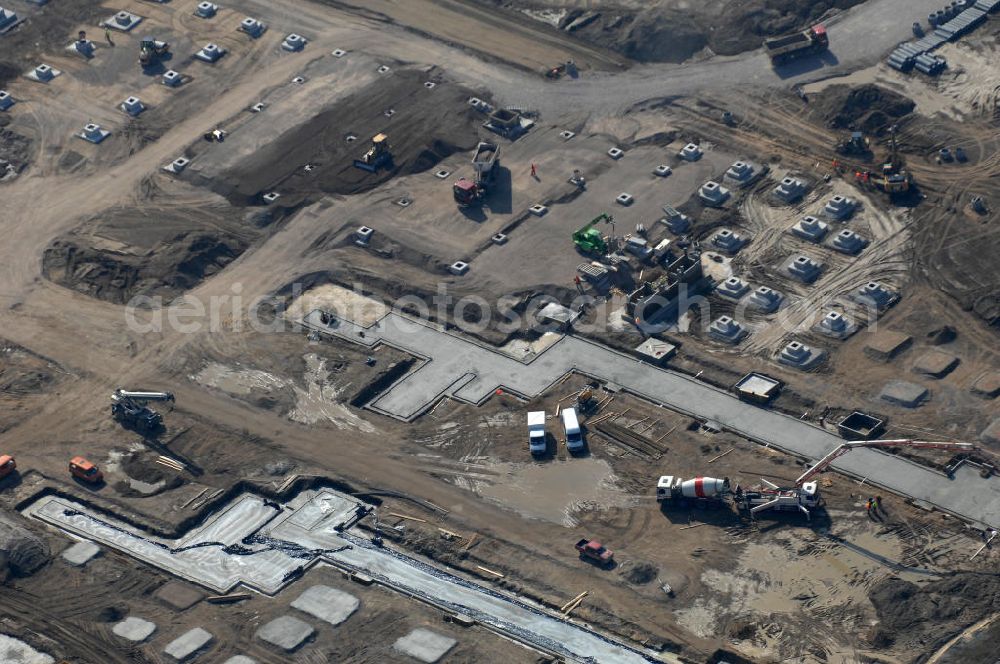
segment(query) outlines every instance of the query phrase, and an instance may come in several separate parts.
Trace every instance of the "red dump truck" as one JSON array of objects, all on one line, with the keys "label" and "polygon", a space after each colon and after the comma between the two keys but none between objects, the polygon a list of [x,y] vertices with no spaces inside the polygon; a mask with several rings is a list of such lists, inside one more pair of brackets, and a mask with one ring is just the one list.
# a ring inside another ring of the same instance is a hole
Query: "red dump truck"
[{"label": "red dump truck", "polygon": [[763,45],[771,60],[773,65],[780,65],[801,57],[822,52],[829,48],[829,40],[826,29],[823,25],[816,25],[804,31],[789,35],[766,39]]}]

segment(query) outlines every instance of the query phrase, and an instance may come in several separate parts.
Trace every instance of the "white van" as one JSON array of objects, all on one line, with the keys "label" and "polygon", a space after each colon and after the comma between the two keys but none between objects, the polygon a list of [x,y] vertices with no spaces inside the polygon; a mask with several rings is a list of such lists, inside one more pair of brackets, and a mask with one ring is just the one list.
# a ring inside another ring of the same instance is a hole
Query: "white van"
[{"label": "white van", "polygon": [[562,410],[562,417],[563,425],[566,437],[566,446],[568,451],[573,452],[578,452],[583,450],[584,444],[582,433],[577,416],[576,408],[567,408]]},{"label": "white van", "polygon": [[545,411],[534,411],[527,413],[528,436],[529,450],[531,454],[537,456],[543,455],[547,452],[547,447],[545,427]]}]

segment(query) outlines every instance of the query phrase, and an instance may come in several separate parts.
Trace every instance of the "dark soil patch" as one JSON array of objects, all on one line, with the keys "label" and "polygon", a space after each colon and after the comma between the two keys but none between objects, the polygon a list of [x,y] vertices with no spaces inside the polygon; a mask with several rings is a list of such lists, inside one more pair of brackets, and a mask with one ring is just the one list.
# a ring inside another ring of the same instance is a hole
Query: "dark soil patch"
[{"label": "dark soil patch", "polygon": [[915,102],[904,96],[876,85],[869,84],[853,88],[846,85],[832,85],[810,99],[810,113],[814,118],[833,128],[847,130],[858,130],[870,135],[878,136],[883,134],[894,124],[915,110]]},{"label": "dark soil patch", "polygon": [[658,577],[659,569],[655,564],[649,562],[639,561],[630,565],[623,575],[627,582],[634,585],[642,585],[647,584],[653,581]]},{"label": "dark soil patch", "polygon": [[12,31],[0,37],[0,88],[5,88],[9,82],[38,63],[38,54],[46,52],[60,52],[75,36],[80,25],[95,25],[114,12],[91,0],[61,0],[37,8],[33,7],[23,22]]},{"label": "dark soil patch", "polygon": [[[716,54],[732,55],[760,48],[764,38],[792,33],[815,24],[839,11],[861,4],[864,0],[815,0],[811,2],[800,2],[796,0],[725,0],[714,2],[692,3],[689,7],[677,8],[677,3],[651,2],[642,10],[625,9],[610,2],[578,2],[582,7],[570,7],[558,24],[558,29],[573,34],[581,39],[611,49],[640,62],[683,62],[706,47]],[[517,0],[491,0],[493,4],[515,12],[527,7],[536,9],[547,4]],[[561,2],[551,6],[565,7],[568,3]]]},{"label": "dark soil patch", "polygon": [[900,644],[920,644],[923,651],[927,644],[943,640],[965,626],[1000,610],[1000,577],[985,574],[959,573],[941,580],[919,586],[896,577],[890,577],[876,584],[868,595],[880,620],[880,638]]},{"label": "dark soil patch", "polygon": [[43,275],[56,283],[106,301],[123,303],[138,295],[161,298],[166,302],[220,271],[245,251],[253,241],[265,233],[265,228],[243,223],[243,212],[227,206],[200,206],[195,208],[163,207],[150,203],[143,209],[125,208],[109,211],[87,221],[70,233],[54,241],[45,251],[43,257]]},{"label": "dark soil patch", "polygon": [[[287,132],[214,182],[213,188],[237,204],[244,204],[264,192],[280,189],[284,200],[297,201],[314,198],[320,194],[351,194],[369,190],[396,176],[426,171],[453,153],[472,149],[477,144],[485,116],[468,105],[468,99],[474,91],[451,84],[439,85],[431,92],[423,84],[433,76],[423,71],[394,70],[392,74],[316,115],[313,119]],[[379,133],[387,133],[393,159],[391,167],[372,173],[353,167],[354,160],[362,157],[369,148],[371,138]],[[346,135],[355,135],[356,140],[347,142]],[[314,167],[308,172],[303,168],[307,163]]]}]

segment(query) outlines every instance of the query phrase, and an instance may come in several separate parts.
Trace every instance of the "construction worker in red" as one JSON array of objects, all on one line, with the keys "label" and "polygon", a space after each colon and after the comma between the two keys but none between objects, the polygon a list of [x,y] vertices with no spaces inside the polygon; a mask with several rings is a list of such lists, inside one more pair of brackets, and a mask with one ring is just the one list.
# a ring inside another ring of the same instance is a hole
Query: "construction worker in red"
[{"label": "construction worker in red", "polygon": [[530,169],[530,173],[532,177],[537,177],[537,170],[536,165],[535,163],[531,163]]}]

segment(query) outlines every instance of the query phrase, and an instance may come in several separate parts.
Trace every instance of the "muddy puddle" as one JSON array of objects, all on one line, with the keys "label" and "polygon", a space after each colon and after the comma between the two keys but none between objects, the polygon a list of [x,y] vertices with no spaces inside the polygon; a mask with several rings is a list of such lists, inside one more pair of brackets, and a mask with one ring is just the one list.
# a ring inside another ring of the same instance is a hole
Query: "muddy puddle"
[{"label": "muddy puddle", "polygon": [[290,397],[295,404],[286,414],[291,420],[305,424],[329,423],[340,429],[354,429],[369,433],[376,431],[374,426],[354,413],[344,402],[345,391],[352,387],[350,383],[338,383],[326,365],[326,360],[311,352],[303,356],[306,366],[301,385],[290,379],[252,368],[234,367],[219,363],[210,363],[188,378],[202,385],[220,390],[236,397]]},{"label": "muddy puddle", "polygon": [[463,484],[481,496],[516,512],[525,517],[547,521],[570,527],[576,524],[574,514],[580,511],[630,506],[633,498],[619,489],[611,466],[604,460],[587,457],[536,464],[508,463],[497,462],[478,464],[476,468],[484,473],[476,477],[455,477],[456,483]]}]

